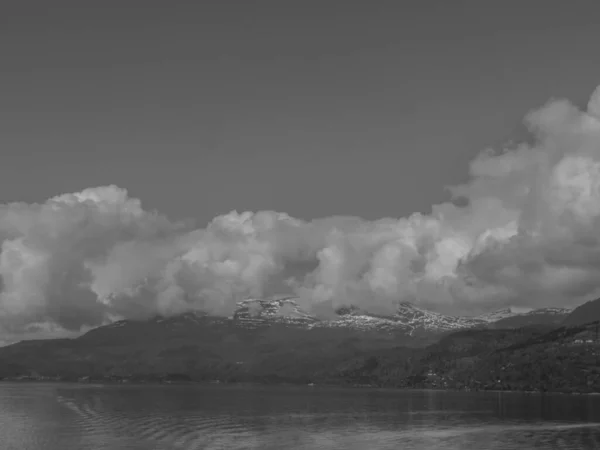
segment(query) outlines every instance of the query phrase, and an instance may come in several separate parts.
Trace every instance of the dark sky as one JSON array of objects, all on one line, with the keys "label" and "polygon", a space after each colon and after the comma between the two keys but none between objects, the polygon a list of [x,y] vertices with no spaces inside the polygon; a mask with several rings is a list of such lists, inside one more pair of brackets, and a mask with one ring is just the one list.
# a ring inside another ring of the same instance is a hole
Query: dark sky
[{"label": "dark sky", "polygon": [[41,202],[54,195],[112,183],[128,189],[133,196],[141,198],[146,208],[159,210],[175,218],[194,217],[202,223],[231,210],[279,210],[304,219],[341,214],[368,218],[399,217],[418,211],[428,212],[431,204],[448,199],[443,186],[465,182],[470,159],[485,147],[496,146],[518,134],[522,115],[553,97],[567,97],[582,106],[600,80],[600,2],[571,0],[471,1],[306,1],[215,1],[1,0],[0,13],[0,202]]}]

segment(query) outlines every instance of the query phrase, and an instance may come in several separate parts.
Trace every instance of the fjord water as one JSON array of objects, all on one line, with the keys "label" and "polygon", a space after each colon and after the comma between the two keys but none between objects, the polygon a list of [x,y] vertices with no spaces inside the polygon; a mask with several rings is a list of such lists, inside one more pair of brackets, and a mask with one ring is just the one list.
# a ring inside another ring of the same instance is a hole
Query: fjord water
[{"label": "fjord water", "polygon": [[145,449],[400,449],[587,449],[600,448],[600,396],[545,395],[512,393],[477,393],[430,391],[404,391],[307,387],[190,386],[114,386],[19,383],[0,383],[0,449],[94,450]]}]

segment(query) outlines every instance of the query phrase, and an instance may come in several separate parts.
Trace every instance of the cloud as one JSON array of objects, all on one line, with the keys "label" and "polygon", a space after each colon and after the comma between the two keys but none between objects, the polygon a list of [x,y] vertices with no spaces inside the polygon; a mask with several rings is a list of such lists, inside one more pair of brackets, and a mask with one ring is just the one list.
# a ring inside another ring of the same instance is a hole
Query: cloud
[{"label": "cloud", "polygon": [[0,337],[74,333],[120,318],[141,318],[197,310],[220,315],[232,314],[236,301],[249,297],[294,292],[304,307],[323,314],[350,303],[374,312],[392,312],[400,301],[411,301],[442,312],[475,313],[510,304],[514,306],[573,305],[600,293],[600,88],[595,91],[584,111],[565,100],[553,100],[526,115],[524,121],[532,136],[531,142],[496,150],[487,149],[471,161],[469,182],[449,189],[456,201],[432,206],[432,214],[367,221],[353,217],[335,217],[306,221],[273,211],[231,213],[214,218],[206,228],[197,228],[189,223],[176,223],[155,212],[144,210],[140,201],[114,185],[54,197],[41,204],[10,203],[0,206]]}]

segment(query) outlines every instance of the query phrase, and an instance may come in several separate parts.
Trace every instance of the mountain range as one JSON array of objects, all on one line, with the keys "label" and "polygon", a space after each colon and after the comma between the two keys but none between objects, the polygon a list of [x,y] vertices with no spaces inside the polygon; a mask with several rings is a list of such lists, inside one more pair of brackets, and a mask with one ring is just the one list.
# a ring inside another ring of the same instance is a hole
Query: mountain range
[{"label": "mountain range", "polygon": [[[479,386],[469,379],[473,364],[502,371],[500,362],[511,361],[512,356],[493,357],[502,349],[521,344],[532,350],[518,350],[514,364],[523,364],[523,358],[534,358],[566,347],[556,340],[579,333],[583,324],[600,320],[600,299],[572,310],[564,308],[546,308],[528,311],[510,308],[475,317],[448,316],[430,311],[409,303],[400,304],[392,315],[376,315],[354,307],[339,308],[333,317],[319,318],[302,309],[295,297],[278,297],[266,299],[249,298],[240,302],[231,317],[213,317],[200,312],[191,312],[169,317],[158,316],[146,321],[122,320],[94,329],[75,339],[29,340],[0,348],[0,378],[31,377],[47,377],[74,380],[83,377],[100,380],[112,379],[146,381],[172,376],[200,380],[312,383],[342,383],[396,386],[436,387],[427,374],[431,372],[443,382],[462,380],[457,386]],[[560,374],[560,361],[547,368]],[[564,330],[556,337],[553,330]]]},{"label": "mountain range", "polygon": [[435,334],[471,328],[492,327],[514,328],[531,324],[560,324],[572,311],[568,308],[545,308],[530,310],[507,308],[475,317],[453,316],[446,315],[424,309],[408,302],[400,303],[394,314],[385,315],[369,313],[353,306],[338,308],[334,317],[323,319],[319,319],[301,308],[295,297],[277,297],[269,299],[247,299],[238,303],[236,311],[229,319],[238,326],[253,328],[267,326],[277,323],[309,329],[317,327],[330,328],[342,328],[359,331],[389,332],[398,334],[416,335]]}]

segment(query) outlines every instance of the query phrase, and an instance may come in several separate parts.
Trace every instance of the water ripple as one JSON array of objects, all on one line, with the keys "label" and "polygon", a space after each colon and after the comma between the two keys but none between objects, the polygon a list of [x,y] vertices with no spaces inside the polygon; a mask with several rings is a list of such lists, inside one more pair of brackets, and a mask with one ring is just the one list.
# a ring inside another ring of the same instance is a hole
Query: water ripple
[{"label": "water ripple", "polygon": [[444,450],[495,449],[502,450],[544,448],[579,450],[600,448],[600,399],[567,397],[503,397],[481,396],[412,393],[408,392],[382,395],[352,391],[342,393],[322,390],[317,396],[307,390],[304,396],[301,391],[212,389],[141,388],[38,386],[27,389],[22,385],[0,385],[0,434],[10,448],[61,450],[66,447],[84,450],[199,449],[287,449],[292,450],[333,449],[398,449],[415,450],[436,448]]}]

